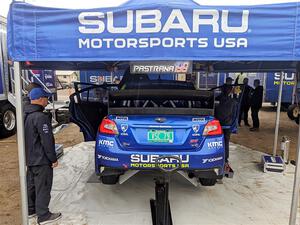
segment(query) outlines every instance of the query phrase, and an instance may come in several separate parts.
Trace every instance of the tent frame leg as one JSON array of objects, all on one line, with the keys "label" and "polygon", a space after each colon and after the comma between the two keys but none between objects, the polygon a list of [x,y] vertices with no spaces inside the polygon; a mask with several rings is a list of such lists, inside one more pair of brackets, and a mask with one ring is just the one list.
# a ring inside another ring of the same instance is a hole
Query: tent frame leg
[{"label": "tent frame leg", "polygon": [[279,124],[280,120],[281,104],[282,96],[283,83],[284,73],[283,70],[280,74],[280,82],[278,98],[277,105],[276,122],[275,127],[275,131],[273,147],[273,157],[277,156],[276,155],[278,142]]},{"label": "tent frame leg", "polygon": [[170,207],[168,194],[169,192],[169,182],[164,177],[162,178],[157,178],[155,181],[155,200],[153,199],[150,200],[150,203],[152,218],[153,225],[173,225],[172,220]]},{"label": "tent frame leg", "polygon": [[18,146],[19,168],[20,183],[21,199],[22,222],[22,225],[28,225],[28,206],[27,189],[26,172],[25,149],[25,136],[23,108],[22,85],[21,72],[20,63],[18,62],[14,62],[14,68],[15,86],[16,106],[17,128],[17,140]]},{"label": "tent frame leg", "polygon": [[[292,197],[291,208],[290,212],[289,225],[296,225],[297,212],[298,206],[299,195],[300,181],[300,140],[300,126],[299,124],[298,136],[297,150],[296,163],[296,167],[294,177],[293,193]],[[297,76],[299,76],[299,71],[297,71]],[[299,88],[296,92],[297,95],[298,93]],[[300,79],[297,79],[297,83],[298,81]],[[298,87],[298,84],[297,85]]]}]

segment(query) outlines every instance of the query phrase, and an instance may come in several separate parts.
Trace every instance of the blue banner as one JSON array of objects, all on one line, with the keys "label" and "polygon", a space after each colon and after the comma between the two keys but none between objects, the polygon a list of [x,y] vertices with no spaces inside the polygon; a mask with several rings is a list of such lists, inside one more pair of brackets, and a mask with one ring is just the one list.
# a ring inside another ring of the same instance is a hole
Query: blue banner
[{"label": "blue banner", "polygon": [[[280,74],[279,72],[277,73],[268,73],[266,77],[266,87],[265,102],[277,103],[278,99],[279,90],[280,82]],[[284,77],[282,93],[282,102],[285,103],[292,103],[293,93],[293,89],[295,85],[295,73],[284,73]]]},{"label": "blue banner", "polygon": [[[52,89],[56,88],[55,77],[55,71],[53,70],[29,70],[28,73],[28,77],[31,82],[35,82],[37,83],[44,84],[47,88]],[[35,78],[37,77],[38,79]]]},{"label": "blue banner", "polygon": [[171,0],[166,1],[156,0],[142,1],[132,0],[118,7],[91,9],[60,9],[40,7],[20,2],[13,2],[10,8],[8,27],[8,43],[9,55],[13,60],[22,61],[105,61],[160,60],[228,60],[273,61],[295,61],[300,60],[299,17],[298,2],[274,4],[243,6],[214,6],[200,5],[190,0]]}]

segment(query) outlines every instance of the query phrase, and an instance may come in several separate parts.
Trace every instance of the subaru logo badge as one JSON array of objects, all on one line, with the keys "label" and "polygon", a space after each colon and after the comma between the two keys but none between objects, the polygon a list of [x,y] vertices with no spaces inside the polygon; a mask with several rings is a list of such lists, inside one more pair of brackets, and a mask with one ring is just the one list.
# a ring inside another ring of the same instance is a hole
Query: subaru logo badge
[{"label": "subaru logo badge", "polygon": [[192,128],[195,133],[199,133],[198,132],[200,128],[200,126],[198,125],[193,125]]},{"label": "subaru logo badge", "polygon": [[156,119],[155,117],[155,121],[156,121],[160,123],[162,123],[166,121],[166,118],[161,117],[157,117]]},{"label": "subaru logo badge", "polygon": [[126,132],[128,128],[128,125],[126,124],[121,124],[121,128],[122,132]]}]

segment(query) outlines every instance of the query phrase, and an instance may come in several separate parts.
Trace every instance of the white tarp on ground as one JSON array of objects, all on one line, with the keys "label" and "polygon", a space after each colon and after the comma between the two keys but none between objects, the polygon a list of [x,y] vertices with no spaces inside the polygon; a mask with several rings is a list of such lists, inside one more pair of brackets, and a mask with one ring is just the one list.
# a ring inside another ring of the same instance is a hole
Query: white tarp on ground
[{"label": "white tarp on ground", "polygon": [[[259,225],[284,225],[288,224],[292,192],[294,167],[290,166],[285,174],[269,173],[262,173],[258,166],[262,153],[236,145],[231,145],[230,157],[232,166],[235,170],[235,175],[233,179],[223,179],[223,184],[217,184],[213,187],[195,187],[179,175],[172,176],[170,187],[170,201],[174,225]],[[94,143],[82,143],[64,151],[65,155],[60,160],[60,167],[54,171],[54,182],[50,209],[55,212],[60,211],[64,217],[56,224],[63,225],[134,225],[152,225],[149,199],[154,197],[154,184],[152,174],[146,174],[140,173],[121,185],[109,186],[98,183],[87,183],[94,170],[93,154],[94,150]],[[32,220],[30,224],[34,225],[36,221]]]}]

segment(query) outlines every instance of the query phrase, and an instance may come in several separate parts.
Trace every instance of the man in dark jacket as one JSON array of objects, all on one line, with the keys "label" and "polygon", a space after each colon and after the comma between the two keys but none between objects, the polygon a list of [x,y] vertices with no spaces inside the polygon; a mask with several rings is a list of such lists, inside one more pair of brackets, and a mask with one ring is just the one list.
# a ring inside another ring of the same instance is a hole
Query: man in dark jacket
[{"label": "man in dark jacket", "polygon": [[244,78],[243,83],[244,84],[243,91],[243,95],[241,101],[240,111],[239,116],[239,125],[241,125],[242,118],[244,121],[245,126],[250,126],[248,122],[248,114],[250,107],[250,95],[252,91],[252,86],[251,88],[248,84],[249,80],[248,78]]},{"label": "man in dark jacket", "polygon": [[232,98],[229,96],[232,90],[232,86],[224,86],[226,87],[222,87],[222,93],[215,99],[220,101],[215,111],[215,117],[219,120],[221,125],[223,129],[224,138],[225,146],[225,170],[229,170],[230,168],[228,161],[229,155],[229,145],[231,133],[231,129],[230,128],[234,121],[233,122],[235,111],[237,106],[237,102]]},{"label": "man in dark jacket", "polygon": [[251,105],[251,114],[253,122],[253,127],[249,129],[251,130],[249,131],[258,131],[260,126],[258,113],[259,113],[260,108],[262,107],[263,93],[263,88],[260,84],[260,80],[256,79],[255,81],[254,79],[254,87],[255,87],[251,94],[250,107]]},{"label": "man in dark jacket", "polygon": [[55,143],[50,118],[47,114],[43,113],[44,108],[48,103],[48,98],[51,94],[46,92],[41,88],[34,88],[29,92],[29,97],[31,101],[31,104],[25,105],[25,146],[26,152],[27,174],[27,184],[29,217],[38,216],[38,224],[46,224],[57,220],[61,218],[61,213],[50,213],[48,206],[51,198],[50,194],[52,186],[53,176],[53,168],[57,167],[58,163],[55,151]]}]

